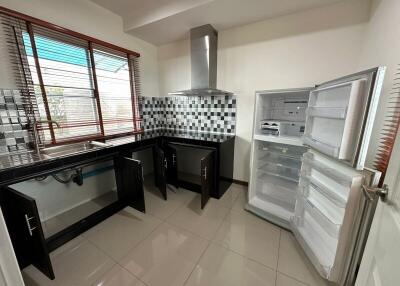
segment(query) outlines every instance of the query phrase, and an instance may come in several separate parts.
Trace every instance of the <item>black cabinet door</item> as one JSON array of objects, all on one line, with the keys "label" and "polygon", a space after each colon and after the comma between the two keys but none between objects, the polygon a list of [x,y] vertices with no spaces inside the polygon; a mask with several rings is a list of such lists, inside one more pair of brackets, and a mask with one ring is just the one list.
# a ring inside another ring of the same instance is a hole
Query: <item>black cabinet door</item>
[{"label": "black cabinet door", "polygon": [[142,165],[140,161],[127,157],[119,157],[117,166],[119,183],[118,190],[119,199],[124,201],[130,206],[142,212],[145,212],[145,205],[143,183],[143,174]]},{"label": "black cabinet door", "polygon": [[166,175],[167,161],[165,157],[164,152],[162,149],[157,146],[156,146],[154,147],[153,148],[154,168],[155,176],[155,184],[159,189],[164,199],[167,200],[167,193],[166,184],[167,186]]},{"label": "black cabinet door", "polygon": [[177,188],[178,188],[178,169],[177,152],[175,148],[167,144],[165,147],[165,155],[167,162],[166,167],[167,178],[167,182],[173,185]]},{"label": "black cabinet door", "polygon": [[53,280],[55,277],[44,235],[37,207],[35,200],[32,198],[11,188],[3,188],[0,191],[4,192],[4,203],[2,206],[4,209],[4,214],[17,258],[21,269],[31,264],[32,264],[48,277]]},{"label": "black cabinet door", "polygon": [[201,159],[201,208],[203,209],[207,203],[210,197],[210,192],[213,190],[214,186],[214,152],[210,152],[209,154]]}]

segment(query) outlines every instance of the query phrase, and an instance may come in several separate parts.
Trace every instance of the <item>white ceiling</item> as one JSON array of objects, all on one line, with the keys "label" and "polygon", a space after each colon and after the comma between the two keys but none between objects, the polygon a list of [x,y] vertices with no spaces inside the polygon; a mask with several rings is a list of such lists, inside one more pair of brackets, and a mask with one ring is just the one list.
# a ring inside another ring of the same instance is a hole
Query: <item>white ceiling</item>
[{"label": "white ceiling", "polygon": [[115,0],[111,1],[107,0],[89,0],[121,16],[123,20],[125,32],[131,34],[155,45],[159,45],[186,38],[189,34],[189,30],[194,27],[205,24],[211,24],[218,30],[222,30],[266,19],[326,5],[340,1],[351,1],[349,0]]}]

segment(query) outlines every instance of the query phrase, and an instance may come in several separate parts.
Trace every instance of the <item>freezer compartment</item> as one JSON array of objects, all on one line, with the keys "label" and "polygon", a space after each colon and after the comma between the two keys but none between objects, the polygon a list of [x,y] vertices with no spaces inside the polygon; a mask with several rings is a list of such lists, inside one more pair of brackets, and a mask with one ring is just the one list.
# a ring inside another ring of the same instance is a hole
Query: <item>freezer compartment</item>
[{"label": "freezer compartment", "polygon": [[309,106],[307,110],[306,128],[304,136],[304,143],[330,156],[346,161],[351,162],[355,154],[360,133],[361,124],[363,119],[363,102],[365,99],[362,94],[366,80],[361,79],[317,89],[311,92],[310,97]]},{"label": "freezer compartment", "polygon": [[301,137],[304,133],[305,127],[305,123],[304,121],[300,122],[290,121],[279,120],[281,121],[273,120],[261,120],[260,126],[260,130],[261,134],[273,135],[280,136],[278,135]]},{"label": "freezer compartment", "polygon": [[300,90],[294,90],[263,92],[257,92],[256,97],[256,107],[254,127],[254,135],[268,135],[278,137],[294,137],[299,138],[304,134],[305,126],[306,110],[308,106],[309,89],[304,89]]}]

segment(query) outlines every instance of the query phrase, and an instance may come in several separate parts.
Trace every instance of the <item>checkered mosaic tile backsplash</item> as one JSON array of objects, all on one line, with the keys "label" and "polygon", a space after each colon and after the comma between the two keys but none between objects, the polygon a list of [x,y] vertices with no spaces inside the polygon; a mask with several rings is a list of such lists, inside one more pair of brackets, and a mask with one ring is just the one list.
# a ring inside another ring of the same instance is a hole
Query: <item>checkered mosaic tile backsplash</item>
[{"label": "checkered mosaic tile backsplash", "polygon": [[[235,96],[178,96],[174,97],[142,97],[140,109],[143,117],[143,126],[144,130],[168,129],[196,132],[235,134],[236,124],[236,100]],[[0,154],[4,154],[28,149],[32,142],[32,140],[27,129],[28,120],[24,109],[21,95],[19,90],[0,89]]]},{"label": "checkered mosaic tile backsplash", "polygon": [[23,107],[22,98],[19,90],[0,89],[0,154],[3,154],[11,152],[26,150],[28,147],[31,140],[27,128],[27,122],[28,120],[25,111]]},{"label": "checkered mosaic tile backsplash", "polygon": [[145,97],[141,98],[141,110],[143,118],[143,126],[145,130],[166,129],[174,129],[198,132],[208,132],[230,134],[235,134],[236,126],[236,100],[235,96],[177,96],[173,97]]}]

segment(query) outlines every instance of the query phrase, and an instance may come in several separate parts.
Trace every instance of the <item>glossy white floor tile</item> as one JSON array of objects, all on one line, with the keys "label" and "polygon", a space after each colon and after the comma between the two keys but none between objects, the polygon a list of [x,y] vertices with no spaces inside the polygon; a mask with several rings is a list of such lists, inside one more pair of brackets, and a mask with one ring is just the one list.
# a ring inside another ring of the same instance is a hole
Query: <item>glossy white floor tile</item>
[{"label": "glossy white floor tile", "polygon": [[276,286],[306,286],[309,284],[305,284],[299,281],[285,275],[278,272],[277,271],[277,275]]},{"label": "glossy white floor tile", "polygon": [[245,256],[273,269],[277,268],[280,232],[280,228],[263,220],[244,210],[238,210],[234,211],[231,211],[224,220],[215,237],[214,236],[214,241],[240,254]]},{"label": "glossy white floor tile", "polygon": [[159,227],[146,239],[136,247],[124,258],[119,263],[133,274],[150,286],[161,286],[170,285],[179,286],[183,285],[186,280],[195,266],[200,256],[208,245],[208,241],[197,236],[183,229],[164,223]]},{"label": "glossy white floor tile", "polygon": [[233,205],[232,210],[238,210],[242,211],[247,203],[247,194],[248,194],[247,190],[243,190],[243,187],[241,186],[237,186],[234,188],[241,190],[238,194],[237,199],[236,199],[234,204]]},{"label": "glossy white floor tile", "polygon": [[146,286],[145,284],[131,274],[125,269],[118,265],[116,265],[102,277],[96,281],[93,285],[94,286]]},{"label": "glossy white floor tile", "polygon": [[55,285],[80,286],[92,285],[101,286],[215,286],[256,286],[260,285],[267,286],[326,286],[327,284],[317,273],[294,238],[292,234],[255,216],[244,210],[247,199],[247,191],[243,186],[233,185],[220,200],[211,199],[203,211],[200,206],[200,195],[183,189],[168,190],[168,198],[166,202],[154,187],[146,187],[145,192],[147,214],[143,214],[129,207],[111,217],[52,252],[51,257],[57,279],[51,281],[31,265],[22,272],[27,286]]},{"label": "glossy white floor tile", "polygon": [[204,238],[208,239],[212,239],[222,222],[225,217],[228,213],[230,209],[221,205],[214,199],[210,199],[207,204],[203,210],[201,209],[200,200],[200,195],[196,195],[196,197],[187,203],[182,206],[169,217],[165,220],[168,222],[192,232]]},{"label": "glossy white floor tile", "polygon": [[225,193],[218,201],[220,204],[228,208],[232,208],[234,205],[239,195],[240,195],[247,192],[241,187],[231,186]]},{"label": "glossy white floor tile", "polygon": [[160,191],[154,187],[151,176],[150,178],[146,178],[148,183],[145,184],[145,193],[146,213],[150,214],[158,218],[163,220],[170,216],[174,212],[182,205],[195,197],[196,193],[180,188],[177,189],[171,186],[167,186],[167,201],[163,198]]},{"label": "glossy white floor tile", "polygon": [[275,271],[260,264],[246,258],[223,247],[215,244],[211,244],[202,257],[186,284],[188,286],[271,286],[275,285],[276,275]]},{"label": "glossy white floor tile", "polygon": [[311,264],[292,234],[289,232],[281,229],[281,235],[279,252],[278,271],[305,283],[312,286],[320,286],[327,285],[325,281],[319,275],[315,269]]},{"label": "glossy white floor tile", "polygon": [[94,227],[83,234],[85,237],[101,249],[115,260],[121,259],[130,250],[151,233],[162,221],[159,219],[151,215],[142,213],[132,208],[128,207],[107,219],[103,222]]},{"label": "glossy white floor tile", "polygon": [[57,286],[86,285],[90,285],[107,273],[115,264],[115,262],[94,245],[86,240],[82,240],[76,243],[73,243],[62,251],[57,254],[52,256],[52,262],[56,278],[55,280],[50,280],[33,266],[27,267],[23,272],[25,282],[27,286],[42,286],[53,285]]}]

